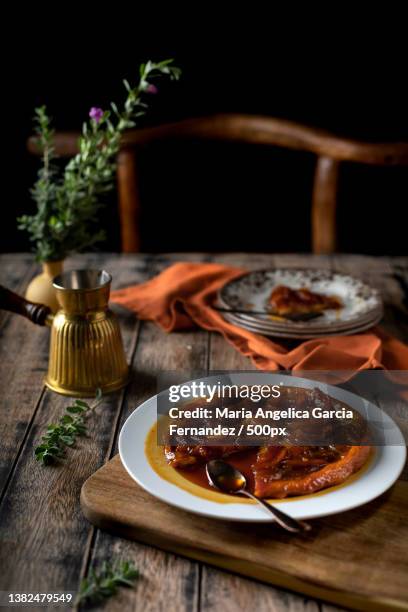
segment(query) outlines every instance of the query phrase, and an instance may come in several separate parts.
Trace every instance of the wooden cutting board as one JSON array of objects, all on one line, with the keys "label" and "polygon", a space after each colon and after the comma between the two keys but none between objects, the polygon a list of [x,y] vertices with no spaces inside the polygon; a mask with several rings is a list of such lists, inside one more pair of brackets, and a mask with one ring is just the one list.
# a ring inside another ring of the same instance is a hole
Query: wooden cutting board
[{"label": "wooden cutting board", "polygon": [[81,503],[84,514],[91,523],[125,537],[147,543],[157,547],[314,597],[359,610],[408,610],[408,483],[400,481],[388,492],[378,499],[355,510],[312,521],[312,532],[301,536],[290,535],[272,524],[233,523],[208,519],[179,510],[157,500],[142,489],[129,477],[117,455],[84,483],[81,493]]}]

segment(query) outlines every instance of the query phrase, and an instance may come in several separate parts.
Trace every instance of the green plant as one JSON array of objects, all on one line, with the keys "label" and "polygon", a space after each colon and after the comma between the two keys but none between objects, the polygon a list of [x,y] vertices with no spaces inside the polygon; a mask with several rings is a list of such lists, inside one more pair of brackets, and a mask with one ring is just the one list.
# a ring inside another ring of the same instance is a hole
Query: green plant
[{"label": "green plant", "polygon": [[60,420],[58,424],[52,424],[48,425],[46,432],[42,437],[40,445],[35,448],[35,455],[36,459],[45,465],[49,465],[62,458],[65,454],[66,447],[73,447],[78,436],[84,436],[86,433],[86,420],[90,415],[102,401],[102,392],[98,388],[94,404],[90,406],[88,403],[81,400],[75,400],[74,404],[66,408],[66,412]]},{"label": "green plant", "polygon": [[104,111],[99,108],[91,108],[89,121],[84,123],[79,141],[79,153],[68,162],[61,176],[57,167],[53,142],[54,133],[45,105],[35,110],[35,132],[39,146],[42,152],[42,165],[31,193],[37,205],[37,212],[33,215],[24,215],[18,219],[18,227],[28,232],[30,240],[33,244],[38,261],[56,261],[65,258],[69,253],[81,251],[92,246],[104,238],[104,232],[95,228],[104,195],[113,188],[116,168],[116,156],[119,149],[121,137],[124,131],[135,126],[137,120],[145,114],[147,109],[146,95],[158,93],[158,88],[151,81],[163,76],[178,80],[181,70],[173,65],[173,60],[165,60],[159,63],[149,62],[140,66],[138,84],[132,88],[125,79],[124,84],[128,94],[121,111],[115,103],[111,103],[111,110]]},{"label": "green plant", "polygon": [[121,561],[114,564],[104,562],[100,570],[91,570],[88,575],[81,583],[77,599],[77,603],[97,603],[116,594],[118,587],[123,586],[128,587],[132,587],[136,578],[140,574],[132,562],[125,561]]}]

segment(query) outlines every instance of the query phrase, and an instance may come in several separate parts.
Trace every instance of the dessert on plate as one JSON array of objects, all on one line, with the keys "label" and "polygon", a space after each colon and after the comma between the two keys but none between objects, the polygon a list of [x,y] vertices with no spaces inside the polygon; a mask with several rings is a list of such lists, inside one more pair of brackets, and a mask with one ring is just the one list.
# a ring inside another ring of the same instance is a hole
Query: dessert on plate
[{"label": "dessert on plate", "polygon": [[278,285],[273,290],[269,299],[269,305],[271,309],[271,313],[283,317],[289,317],[297,315],[304,315],[317,314],[321,313],[325,310],[339,310],[343,305],[340,299],[337,297],[314,292],[307,288],[293,289],[284,285]]},{"label": "dessert on plate", "polygon": [[[371,448],[366,442],[366,425],[359,413],[352,411],[356,418],[337,423],[336,427],[349,428],[351,439],[360,441],[359,445],[339,443],[327,444],[323,446],[317,443],[309,445],[296,444],[297,439],[304,441],[306,429],[311,442],[316,434],[318,439],[325,434],[329,438],[332,425],[324,420],[320,422],[313,419],[307,420],[302,423],[293,423],[289,443],[273,445],[260,441],[257,447],[238,440],[236,444],[190,444],[181,438],[177,444],[164,446],[164,452],[168,464],[188,479],[206,488],[210,487],[205,472],[205,465],[210,459],[222,458],[239,468],[245,475],[253,493],[262,498],[283,498],[311,494],[326,488],[341,484],[365,464],[370,454]],[[346,407],[351,410],[346,404],[333,399],[319,389],[306,389],[295,387],[285,387],[278,404],[274,403],[274,409],[279,405],[283,408],[295,407],[302,409],[316,407],[328,411]],[[270,400],[265,400],[266,407]]]}]

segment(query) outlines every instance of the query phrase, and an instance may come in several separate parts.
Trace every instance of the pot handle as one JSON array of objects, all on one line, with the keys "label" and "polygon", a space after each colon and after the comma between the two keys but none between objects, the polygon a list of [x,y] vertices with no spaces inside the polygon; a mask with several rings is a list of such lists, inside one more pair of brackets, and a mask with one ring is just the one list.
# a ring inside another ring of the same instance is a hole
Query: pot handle
[{"label": "pot handle", "polygon": [[51,314],[51,310],[48,306],[28,301],[24,298],[4,287],[0,284],[0,309],[12,312],[23,316],[38,325],[44,325],[47,323],[47,319]]}]

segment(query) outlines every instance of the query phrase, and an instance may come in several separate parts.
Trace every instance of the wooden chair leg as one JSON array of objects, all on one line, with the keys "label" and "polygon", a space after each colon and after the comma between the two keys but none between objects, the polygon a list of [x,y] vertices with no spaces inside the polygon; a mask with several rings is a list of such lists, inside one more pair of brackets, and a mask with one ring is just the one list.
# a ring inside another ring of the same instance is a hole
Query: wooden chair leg
[{"label": "wooden chair leg", "polygon": [[329,157],[323,156],[317,158],[314,182],[312,206],[312,252],[318,254],[329,254],[336,251],[336,214],[337,192],[339,169],[339,162]]},{"label": "wooden chair leg", "polygon": [[140,224],[140,198],[138,186],[137,157],[136,151],[124,148],[119,152],[117,162],[117,174],[119,205],[119,211],[121,235],[121,242],[122,252],[127,253],[131,253],[140,252],[141,247]]}]

